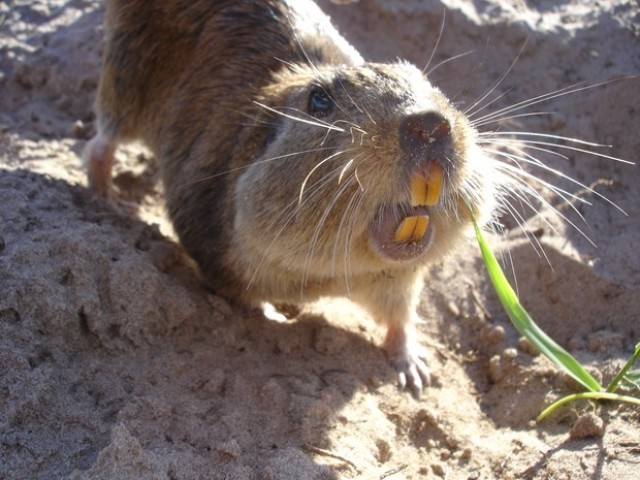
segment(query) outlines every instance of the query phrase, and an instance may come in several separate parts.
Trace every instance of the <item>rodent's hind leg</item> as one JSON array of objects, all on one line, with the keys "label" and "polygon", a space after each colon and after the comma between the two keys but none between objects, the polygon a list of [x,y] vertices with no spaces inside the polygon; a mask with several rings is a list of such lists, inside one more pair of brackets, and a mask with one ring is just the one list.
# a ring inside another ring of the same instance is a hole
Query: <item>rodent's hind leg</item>
[{"label": "rodent's hind leg", "polygon": [[112,197],[113,192],[112,177],[112,171],[117,143],[116,141],[106,138],[100,131],[96,136],[89,141],[85,147],[83,153],[83,158],[87,171],[89,187],[93,193],[108,199]]},{"label": "rodent's hind leg", "polygon": [[139,207],[137,204],[116,198],[115,191],[112,180],[112,171],[118,142],[109,138],[99,131],[86,145],[82,154],[84,164],[87,171],[88,182],[90,191],[95,195],[102,197],[109,201],[116,210],[125,215],[134,215],[138,213]]}]

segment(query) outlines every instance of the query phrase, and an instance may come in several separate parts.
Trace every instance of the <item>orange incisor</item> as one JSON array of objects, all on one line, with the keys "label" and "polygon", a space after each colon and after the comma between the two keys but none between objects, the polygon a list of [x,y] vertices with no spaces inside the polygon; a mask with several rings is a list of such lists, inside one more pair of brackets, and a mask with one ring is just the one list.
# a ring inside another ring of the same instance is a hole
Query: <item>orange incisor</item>
[{"label": "orange incisor", "polygon": [[[414,174],[410,180],[411,204],[413,207],[426,206],[434,206],[438,201],[442,192],[444,172],[442,166],[436,161],[432,161],[429,166],[426,175],[420,172]],[[412,241],[418,241],[422,239],[426,233],[429,223],[429,216],[425,215],[415,215],[404,218],[397,228],[394,237],[394,241],[398,243]]]}]

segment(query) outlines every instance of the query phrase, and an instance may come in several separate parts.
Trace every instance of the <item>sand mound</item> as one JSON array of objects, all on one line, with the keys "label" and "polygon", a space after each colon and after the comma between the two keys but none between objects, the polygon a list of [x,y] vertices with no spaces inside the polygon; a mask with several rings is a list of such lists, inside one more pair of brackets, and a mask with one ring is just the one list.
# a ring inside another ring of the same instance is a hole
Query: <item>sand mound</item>
[{"label": "sand mound", "polygon": [[[359,311],[344,301],[329,301],[308,307],[300,316],[283,325],[265,320],[259,312],[232,305],[206,289],[173,237],[164,214],[154,159],[134,145],[120,151],[116,182],[125,195],[142,204],[140,220],[125,218],[88,194],[78,155],[93,130],[92,103],[99,73],[103,4],[94,0],[0,2],[0,15],[7,15],[0,29],[0,461],[1,479],[199,479],[447,478],[452,479],[637,479],[639,411],[617,405],[573,405],[540,426],[531,422],[543,405],[574,387],[546,361],[521,344],[490,289],[473,238],[452,257],[431,268],[421,307],[421,340],[431,351],[434,383],[418,402],[395,387],[395,376],[377,346],[383,334]],[[390,2],[371,0],[341,5],[321,2],[347,37],[371,60],[392,60],[399,56],[426,66],[446,10],[443,38],[428,68],[472,49],[465,57],[442,65],[431,73],[432,80],[464,108],[470,107],[503,76],[526,43],[514,67],[492,93],[497,99],[488,112],[579,82],[593,84],[640,73],[639,6],[629,1],[479,2],[459,0]],[[607,382],[640,339],[640,261],[636,246],[640,238],[639,170],[634,167],[566,150],[567,160],[548,155],[554,168],[591,186],[627,211],[626,217],[611,205],[558,178],[536,172],[594,205],[576,204],[588,227],[568,208],[561,209],[599,246],[595,248],[565,221],[541,205],[548,222],[528,217],[525,232],[536,234],[554,270],[531,247],[523,230],[510,230],[508,241],[523,301],[543,327]],[[635,161],[639,147],[640,80],[631,78],[564,97],[532,109],[556,114],[502,120],[502,130],[524,129],[582,138],[615,146],[602,152]],[[496,249],[506,247],[499,237],[491,239]]]}]

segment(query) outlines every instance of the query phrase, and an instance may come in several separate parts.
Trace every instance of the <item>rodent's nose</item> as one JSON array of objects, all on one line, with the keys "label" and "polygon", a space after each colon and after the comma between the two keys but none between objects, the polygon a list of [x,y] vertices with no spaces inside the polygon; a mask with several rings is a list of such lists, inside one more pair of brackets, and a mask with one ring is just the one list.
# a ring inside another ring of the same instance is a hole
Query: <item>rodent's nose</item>
[{"label": "rodent's nose", "polygon": [[432,111],[409,115],[403,119],[399,127],[399,141],[401,149],[412,158],[425,158],[444,155],[451,145],[451,126],[448,120],[440,113]]}]

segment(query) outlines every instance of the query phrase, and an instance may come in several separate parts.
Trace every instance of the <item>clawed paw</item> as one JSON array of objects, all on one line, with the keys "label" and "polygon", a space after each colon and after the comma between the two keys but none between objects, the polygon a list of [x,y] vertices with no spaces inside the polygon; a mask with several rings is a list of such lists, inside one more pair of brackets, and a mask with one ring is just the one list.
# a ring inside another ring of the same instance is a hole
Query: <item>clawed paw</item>
[{"label": "clawed paw", "polygon": [[423,389],[429,386],[430,382],[430,372],[424,359],[426,355],[422,354],[408,353],[405,358],[390,360],[398,373],[398,385],[401,390],[409,389],[415,398],[420,398]]},{"label": "clawed paw", "polygon": [[426,362],[427,355],[425,349],[419,345],[415,336],[415,332],[411,329],[407,327],[397,327],[391,326],[388,330],[383,346],[392,365],[398,373],[399,389],[409,389],[415,398],[419,398],[424,388],[430,384],[430,372]]}]

